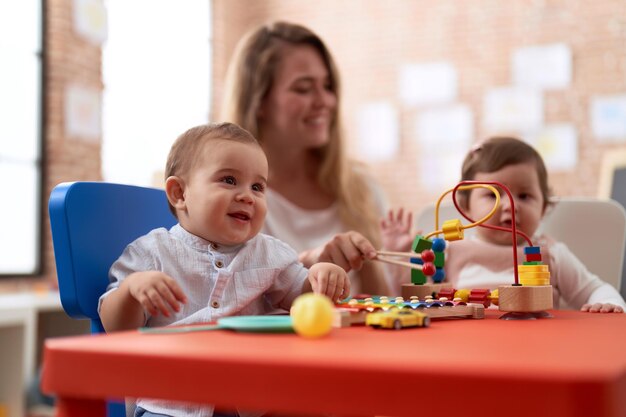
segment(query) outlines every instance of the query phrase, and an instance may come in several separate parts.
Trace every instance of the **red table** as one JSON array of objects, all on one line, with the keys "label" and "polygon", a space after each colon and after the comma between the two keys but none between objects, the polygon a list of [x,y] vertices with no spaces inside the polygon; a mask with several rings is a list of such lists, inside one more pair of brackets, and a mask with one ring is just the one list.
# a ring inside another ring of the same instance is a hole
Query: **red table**
[{"label": "red table", "polygon": [[488,311],[485,320],[434,321],[430,328],[417,328],[398,331],[356,327],[335,330],[326,339],[310,340],[291,334],[245,334],[223,330],[181,334],[155,335],[131,331],[114,334],[51,339],[46,342],[43,379],[43,391],[58,394],[58,416],[104,416],[103,398],[139,396],[202,402],[287,413],[330,413],[337,415],[429,416],[434,415],[537,417],[545,416],[626,417],[626,314],[595,314],[556,310],[552,319],[525,321],[499,321],[500,312]]}]

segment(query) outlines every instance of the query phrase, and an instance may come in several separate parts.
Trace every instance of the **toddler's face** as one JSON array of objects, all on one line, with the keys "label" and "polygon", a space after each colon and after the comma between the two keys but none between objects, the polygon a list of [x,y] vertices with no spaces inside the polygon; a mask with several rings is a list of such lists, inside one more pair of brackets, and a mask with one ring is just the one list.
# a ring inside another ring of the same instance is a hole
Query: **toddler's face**
[{"label": "toddler's face", "polygon": [[[529,162],[506,166],[498,171],[487,173],[478,173],[473,180],[480,181],[497,181],[508,187],[514,199],[515,209],[515,219],[517,227],[531,238],[538,227],[544,212],[544,200],[541,190],[537,170],[533,162]],[[471,191],[469,199],[469,208],[467,212],[473,220],[478,221],[492,209],[495,202],[495,196],[489,189],[478,188]],[[509,228],[512,228],[512,212],[510,202],[506,193],[501,190],[500,206],[491,218],[485,223],[493,225]],[[497,244],[510,245],[512,241],[511,233],[479,227],[477,231],[480,237],[489,242]],[[523,238],[518,238],[520,244]]]},{"label": "toddler's face", "polygon": [[234,245],[243,243],[254,237],[262,228],[266,213],[265,191],[268,174],[268,162],[261,148],[257,145],[223,140],[210,140],[202,149],[197,163],[190,173],[185,185],[184,193],[187,216],[180,217],[182,226],[190,232],[212,242],[224,245]]}]

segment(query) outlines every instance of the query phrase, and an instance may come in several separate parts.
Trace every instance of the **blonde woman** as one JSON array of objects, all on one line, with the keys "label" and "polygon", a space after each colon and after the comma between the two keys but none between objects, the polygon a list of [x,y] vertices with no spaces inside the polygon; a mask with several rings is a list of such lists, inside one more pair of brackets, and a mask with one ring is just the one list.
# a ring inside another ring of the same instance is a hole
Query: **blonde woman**
[{"label": "blonde woman", "polygon": [[268,215],[263,231],[288,243],[298,251],[301,262],[306,266],[322,261],[338,264],[351,273],[353,293],[387,294],[387,287],[381,266],[365,260],[375,258],[375,251],[380,245],[379,220],[383,212],[382,196],[367,178],[363,169],[347,158],[342,144],[339,108],[339,77],[332,57],[324,43],[315,33],[300,25],[283,22],[277,22],[256,28],[239,42],[229,68],[222,109],[221,120],[237,123],[249,131],[259,140],[267,155],[270,167],[269,188],[267,192]]}]

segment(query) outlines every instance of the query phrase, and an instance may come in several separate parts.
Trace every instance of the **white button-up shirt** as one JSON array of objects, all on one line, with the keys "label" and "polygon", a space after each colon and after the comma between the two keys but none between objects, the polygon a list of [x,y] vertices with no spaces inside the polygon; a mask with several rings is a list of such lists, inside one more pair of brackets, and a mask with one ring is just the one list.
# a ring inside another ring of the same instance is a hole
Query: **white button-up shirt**
[{"label": "white button-up shirt", "polygon": [[[301,293],[309,271],[299,262],[297,253],[286,244],[271,236],[260,234],[243,244],[235,246],[220,246],[187,232],[183,227],[177,224],[169,230],[162,228],[156,229],[132,242],[110,269],[109,276],[111,282],[101,297],[100,302],[118,287],[129,274],[140,271],[162,271],[177,281],[187,298],[187,303],[181,306],[181,310],[166,317],[161,314],[151,317],[146,311],[146,325],[151,327],[188,324],[214,321],[221,317],[239,315],[261,315],[278,308],[289,309],[294,299]],[[169,415],[203,417],[212,415],[213,407],[153,400],[140,400],[136,404],[152,412]]]}]

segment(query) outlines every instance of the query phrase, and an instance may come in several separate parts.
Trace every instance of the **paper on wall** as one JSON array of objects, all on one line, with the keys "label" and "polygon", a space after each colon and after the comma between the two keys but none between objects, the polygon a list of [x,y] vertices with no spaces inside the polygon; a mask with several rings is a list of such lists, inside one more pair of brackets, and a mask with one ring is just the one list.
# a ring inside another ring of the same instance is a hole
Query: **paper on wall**
[{"label": "paper on wall", "polygon": [[483,108],[484,117],[483,124],[489,134],[514,133],[540,129],[543,123],[543,98],[541,94],[538,90],[515,87],[504,87],[492,89],[488,91],[484,99]]},{"label": "paper on wall", "polygon": [[596,140],[604,142],[626,142],[626,95],[615,95],[613,96],[600,96],[592,98],[590,112],[592,131]]},{"label": "paper on wall", "polygon": [[65,107],[64,111],[65,121],[65,131],[67,136],[71,138],[80,139],[95,142],[100,141],[102,133],[101,124],[101,110],[102,106],[101,91],[93,88],[75,85],[70,85],[66,88],[65,95]]},{"label": "paper on wall", "polygon": [[469,106],[459,104],[447,107],[431,109],[421,113],[416,120],[416,137],[420,144],[418,176],[427,190],[431,192],[439,191],[458,182],[460,177],[461,164],[473,140],[474,131],[473,114]]},{"label": "paper on wall", "polygon": [[528,141],[541,155],[549,171],[559,171],[575,169],[578,161],[578,143],[577,132],[575,128],[572,124],[564,123],[559,124],[551,124],[545,126],[534,134],[525,135]]},{"label": "paper on wall", "polygon": [[371,102],[364,105],[357,111],[357,139],[358,147],[357,154],[362,158],[369,161],[379,161],[391,159],[397,154],[400,141],[398,115],[396,108],[389,102],[382,101],[380,102]]},{"label": "paper on wall", "polygon": [[418,117],[416,127],[417,139],[424,145],[435,148],[439,147],[456,148],[460,148],[467,147],[473,138],[474,130],[473,115],[469,106],[460,104],[441,108],[434,108],[421,112]]},{"label": "paper on wall", "polygon": [[107,16],[106,9],[102,0],[73,0],[73,21],[74,27],[77,33],[95,45],[102,45],[107,39],[108,32],[107,25]]},{"label": "paper on wall", "polygon": [[570,47],[562,43],[520,48],[513,52],[512,59],[512,76],[514,85],[527,88],[546,89],[562,89],[567,87],[571,84],[572,74],[572,52]]},{"label": "paper on wall", "polygon": [[399,95],[403,103],[409,106],[414,106],[432,104],[448,103],[453,101],[457,98],[458,78],[456,70],[452,64],[445,62],[430,62],[432,63],[414,64],[405,64],[400,68],[399,81]]}]

